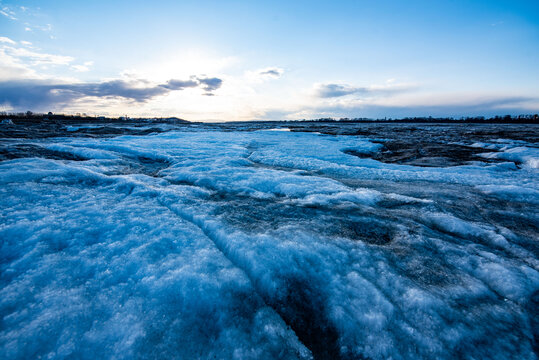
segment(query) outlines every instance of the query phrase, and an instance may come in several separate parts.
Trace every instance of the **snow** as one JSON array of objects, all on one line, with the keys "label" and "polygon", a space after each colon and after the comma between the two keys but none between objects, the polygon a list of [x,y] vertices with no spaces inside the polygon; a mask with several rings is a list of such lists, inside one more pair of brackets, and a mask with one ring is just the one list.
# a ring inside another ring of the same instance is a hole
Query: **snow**
[{"label": "snow", "polygon": [[1,249],[0,304],[0,357],[4,359],[43,358],[328,358],[412,359],[423,358],[509,358],[534,359],[535,316],[539,279],[536,239],[539,189],[533,144],[499,143],[500,159],[526,164],[519,168],[502,163],[429,168],[384,163],[347,154],[346,149],[368,155],[381,150],[380,144],[364,137],[327,135],[286,131],[218,131],[201,127],[195,131],[175,131],[145,136],[121,136],[113,138],[51,138],[37,143],[44,148],[79,155],[80,161],[28,157],[0,162]]},{"label": "snow", "polygon": [[482,155],[486,158],[495,158],[502,159],[510,161],[515,161],[523,164],[523,166],[535,169],[539,168],[539,148],[531,148],[523,146],[519,146],[517,147],[505,147],[501,148],[502,152],[492,153],[485,153]]}]

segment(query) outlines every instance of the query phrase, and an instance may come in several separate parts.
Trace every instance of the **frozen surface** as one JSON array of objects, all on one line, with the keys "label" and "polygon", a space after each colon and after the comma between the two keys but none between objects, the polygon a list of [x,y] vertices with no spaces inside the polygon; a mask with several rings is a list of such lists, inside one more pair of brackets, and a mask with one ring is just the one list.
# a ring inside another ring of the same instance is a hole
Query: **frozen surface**
[{"label": "frozen surface", "polygon": [[[480,359],[537,359],[539,291],[538,251],[539,217],[538,145],[527,126],[525,132],[507,125],[486,125],[467,137],[459,136],[464,125],[422,127],[398,136],[395,128],[343,129],[336,125],[305,129],[247,124],[167,129],[158,134],[99,138],[89,137],[15,138],[0,140],[0,320],[0,359],[54,358],[247,358]],[[428,134],[429,144],[421,147]]]}]

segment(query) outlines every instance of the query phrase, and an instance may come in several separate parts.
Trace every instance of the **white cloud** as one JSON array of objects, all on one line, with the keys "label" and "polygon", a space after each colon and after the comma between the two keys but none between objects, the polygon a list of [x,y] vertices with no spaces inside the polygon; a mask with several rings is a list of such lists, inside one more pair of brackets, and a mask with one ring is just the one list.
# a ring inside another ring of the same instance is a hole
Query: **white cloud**
[{"label": "white cloud", "polygon": [[[70,56],[46,53],[32,47],[30,42],[24,41],[20,41],[20,46],[17,42],[5,37],[0,37],[0,81],[15,80],[42,79],[68,80],[64,74],[55,77],[54,73],[58,68],[65,67],[71,67],[75,59]],[[92,62],[86,62],[79,66],[89,67]],[[52,70],[54,74],[45,74],[46,69]],[[74,68],[70,70],[76,71],[81,69]]]},{"label": "white cloud", "polygon": [[93,65],[93,61],[87,61],[82,64],[82,65],[80,64],[72,65],[71,68],[72,69],[78,72],[86,72],[90,71],[90,67]]},{"label": "white cloud", "polygon": [[7,53],[5,48],[0,47],[0,80],[15,80],[32,78],[35,79],[40,77],[35,70],[28,66],[23,64],[16,58]]},{"label": "white cloud", "polygon": [[395,118],[411,116],[454,116],[452,117],[483,115],[487,116],[508,113],[520,113],[536,112],[539,108],[539,98],[500,93],[479,93],[475,92],[459,93],[435,92],[425,90],[394,92],[383,93],[366,96],[341,96],[328,98],[312,97],[310,102],[299,103],[294,107],[273,110],[281,114],[284,119],[309,119],[327,117],[361,117],[382,118],[386,116]]},{"label": "white cloud", "polygon": [[82,65],[72,65],[71,68],[72,69],[78,72],[88,72],[90,70],[89,67]]},{"label": "white cloud", "polygon": [[18,20],[15,15],[16,15],[14,11],[12,11],[9,7],[5,6],[0,10],[0,14],[12,20]]},{"label": "white cloud", "polygon": [[51,24],[48,24],[44,25],[37,25],[33,27],[44,32],[48,32],[52,31],[52,26]]},{"label": "white cloud", "polygon": [[39,7],[35,8],[31,8],[23,6],[13,7],[3,6],[0,10],[0,14],[14,21],[20,21],[24,26],[24,30],[28,32],[32,32],[35,30],[46,32],[50,32],[54,29],[51,23],[44,24],[39,24],[42,19],[41,12]]},{"label": "white cloud", "polygon": [[15,48],[11,47],[13,48],[8,48],[8,53],[17,58],[25,60],[29,62],[33,65],[68,65],[75,60],[70,56],[59,55],[43,53],[26,49],[27,48]]},{"label": "white cloud", "polygon": [[7,37],[0,37],[0,43],[7,43],[13,45],[17,44],[16,43],[16,42]]}]

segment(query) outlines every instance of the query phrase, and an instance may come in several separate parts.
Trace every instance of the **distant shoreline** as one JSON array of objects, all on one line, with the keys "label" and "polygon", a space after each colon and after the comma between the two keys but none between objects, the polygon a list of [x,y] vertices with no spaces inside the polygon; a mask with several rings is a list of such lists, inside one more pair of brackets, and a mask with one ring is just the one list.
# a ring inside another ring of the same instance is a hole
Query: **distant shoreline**
[{"label": "distant shoreline", "polygon": [[211,124],[234,123],[335,123],[339,124],[376,123],[412,123],[435,124],[446,123],[451,124],[462,123],[485,124],[539,124],[539,114],[532,114],[513,116],[509,115],[489,117],[478,116],[474,117],[455,118],[449,117],[415,117],[374,119],[368,118],[329,118],[309,119],[287,120],[259,120],[237,121],[212,121],[208,122],[190,121],[176,117],[165,117],[153,118],[139,117],[135,118],[125,117],[88,116],[78,115],[53,114],[28,113],[11,113],[0,114],[0,123],[6,123],[13,122],[14,124],[21,123],[65,123],[69,124],[106,123],[148,123],[190,124],[205,123]]}]

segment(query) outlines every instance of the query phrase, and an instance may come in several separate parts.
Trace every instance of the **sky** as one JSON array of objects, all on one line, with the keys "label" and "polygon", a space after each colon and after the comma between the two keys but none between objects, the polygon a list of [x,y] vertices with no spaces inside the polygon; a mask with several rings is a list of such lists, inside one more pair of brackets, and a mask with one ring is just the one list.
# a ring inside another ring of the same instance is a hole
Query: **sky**
[{"label": "sky", "polygon": [[218,121],[308,119],[324,117],[348,117],[391,118],[411,116],[484,116],[539,113],[539,1],[446,1],[360,1],[152,1],[6,1],[0,0],[0,111],[21,111],[71,113],[111,116],[150,117],[174,116],[193,121]]}]

